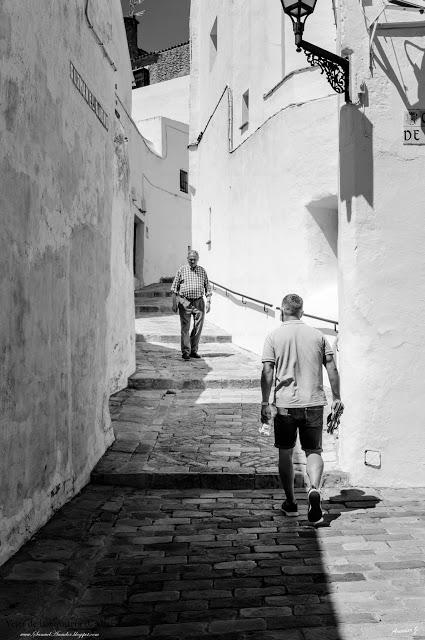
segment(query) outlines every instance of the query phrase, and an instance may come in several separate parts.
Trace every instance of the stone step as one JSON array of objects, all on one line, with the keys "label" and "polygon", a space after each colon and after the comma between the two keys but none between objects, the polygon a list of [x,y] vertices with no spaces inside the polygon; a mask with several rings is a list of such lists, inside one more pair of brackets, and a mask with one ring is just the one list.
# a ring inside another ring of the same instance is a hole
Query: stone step
[{"label": "stone step", "polygon": [[[258,376],[254,378],[247,378],[233,377],[235,378],[223,377],[207,376],[201,379],[197,376],[191,377],[188,371],[188,375],[181,379],[157,376],[152,377],[147,376],[143,373],[136,373],[128,378],[128,387],[132,389],[149,390],[165,390],[169,389],[188,390],[221,389],[260,389],[259,380]],[[186,366],[190,366],[190,364],[183,361]]]},{"label": "stone step", "polygon": [[[96,467],[91,475],[91,482],[100,485],[126,486],[141,489],[174,489],[178,490],[197,489],[232,490],[245,489],[250,490],[281,488],[281,483],[278,473],[191,473],[137,472],[128,471],[114,472],[103,472]],[[348,475],[342,472],[325,472],[323,478],[323,487],[349,487],[349,480]],[[305,473],[296,470],[294,484],[296,488],[308,487],[308,479]]]},{"label": "stone step", "polygon": [[[172,310],[171,303],[170,305],[166,305],[151,303],[135,303],[135,314],[150,314],[154,313],[169,314]],[[140,317],[140,315],[137,316]]]},{"label": "stone step", "polygon": [[135,292],[135,302],[140,298],[168,298],[172,296],[172,292],[169,289],[167,284],[167,290],[149,289],[142,289]]},{"label": "stone step", "polygon": [[[149,317],[149,314],[136,318],[135,325],[136,342],[153,343],[169,343],[180,344],[180,322],[178,314],[168,313],[151,312],[153,317]],[[206,319],[204,323],[203,331],[201,337],[201,344],[212,343],[231,343],[233,337]]]},{"label": "stone step", "polygon": [[[164,334],[154,333],[140,333],[136,331],[136,343],[147,343],[156,342],[166,344],[173,344],[178,345],[180,342],[180,333],[169,334],[169,333]],[[214,343],[231,343],[232,339],[231,335],[216,335],[209,333],[202,333],[200,341],[201,344]],[[157,316],[162,316],[158,312]]]},{"label": "stone step", "polygon": [[170,283],[164,283],[158,282],[160,283],[153,283],[140,288],[140,289],[135,290],[135,296],[146,295],[152,294],[155,295],[160,295],[164,294],[171,295]]}]

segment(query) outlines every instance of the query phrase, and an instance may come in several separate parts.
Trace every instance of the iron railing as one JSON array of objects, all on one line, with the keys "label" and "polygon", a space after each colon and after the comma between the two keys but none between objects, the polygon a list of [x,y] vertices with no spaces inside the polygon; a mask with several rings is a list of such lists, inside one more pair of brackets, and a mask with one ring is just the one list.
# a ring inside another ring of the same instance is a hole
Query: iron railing
[{"label": "iron railing", "polygon": [[[338,333],[338,329],[337,327],[339,323],[338,321],[318,316],[310,314],[303,312],[303,316],[321,321],[327,323],[332,324],[334,327],[334,331]],[[280,307],[276,307],[276,311],[277,310],[281,311],[283,309]]]},{"label": "iron railing", "polygon": [[226,297],[230,293],[237,296],[241,297],[242,304],[246,304],[247,300],[254,302],[263,306],[265,312],[267,312],[269,308],[273,309],[273,304],[246,295],[239,292],[234,291],[227,287],[219,284],[210,280],[210,282],[214,290],[216,286],[217,287],[225,291]]},{"label": "iron railing", "polygon": [[[226,298],[230,294],[237,296],[241,298],[242,304],[246,304],[247,301],[251,301],[262,306],[265,312],[267,313],[269,309],[273,309],[273,305],[274,304],[260,300],[233,290],[228,287],[215,282],[210,280],[213,289],[217,288],[221,289],[225,292]],[[306,313],[302,314],[306,317],[317,320],[333,325],[335,332],[338,332],[338,321],[323,317]],[[275,307],[276,311],[282,311],[281,307]]]}]

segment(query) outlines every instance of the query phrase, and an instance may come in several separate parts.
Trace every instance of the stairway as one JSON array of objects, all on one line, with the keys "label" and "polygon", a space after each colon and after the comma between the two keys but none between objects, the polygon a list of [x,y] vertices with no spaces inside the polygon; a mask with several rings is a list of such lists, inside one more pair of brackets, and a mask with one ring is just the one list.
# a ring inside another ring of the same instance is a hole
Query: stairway
[{"label": "stairway", "polygon": [[170,314],[172,311],[172,306],[170,286],[171,286],[169,282],[163,282],[152,285],[149,285],[135,291],[135,306],[136,318],[141,314],[154,314],[163,313]]},{"label": "stairway", "polygon": [[[221,489],[258,489],[280,487],[277,471],[277,452],[273,444],[273,437],[259,436],[260,382],[261,360],[258,356],[233,344],[230,335],[206,319],[199,352],[202,359],[185,361],[181,358],[179,317],[176,313],[138,311],[136,321],[136,371],[129,379],[127,388],[111,397],[110,408],[116,440],[92,472],[92,481],[99,484],[109,484],[158,489],[185,489],[198,488]],[[325,485],[345,484],[348,478],[337,469],[335,440],[324,433]],[[146,300],[168,300],[169,282],[144,287],[142,296]],[[296,468],[296,486],[305,486],[305,456],[299,449],[295,454]]]}]

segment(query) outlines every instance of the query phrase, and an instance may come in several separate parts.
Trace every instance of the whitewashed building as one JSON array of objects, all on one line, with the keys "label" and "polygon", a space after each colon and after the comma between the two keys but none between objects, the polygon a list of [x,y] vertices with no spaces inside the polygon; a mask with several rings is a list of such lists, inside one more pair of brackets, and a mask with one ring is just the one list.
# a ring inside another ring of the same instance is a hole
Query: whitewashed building
[{"label": "whitewashed building", "polygon": [[[340,109],[340,215],[339,219],[340,307],[340,354],[343,389],[346,405],[341,442],[341,462],[356,483],[382,485],[425,485],[425,464],[422,452],[425,448],[423,370],[425,366],[425,262],[423,248],[425,244],[425,192],[420,179],[425,169],[425,137],[424,132],[425,90],[425,21],[418,9],[404,10],[399,6],[379,1],[353,3],[341,0],[339,17],[341,46],[351,52],[351,90],[353,103]],[[420,7],[425,4],[420,1],[411,3]]]},{"label": "whitewashed building", "polygon": [[139,162],[142,169],[137,179],[141,187],[142,200],[136,212],[135,239],[134,247],[136,287],[157,282],[163,277],[172,276],[185,257],[188,247],[191,243],[191,204],[188,183],[188,165],[189,107],[188,76],[133,89],[133,118],[139,132],[142,143],[138,148],[141,155]]},{"label": "whitewashed building", "polygon": [[[309,65],[304,54],[295,51],[291,21],[284,18],[279,0],[210,0],[192,0],[190,21],[192,56],[190,110],[190,184],[193,213],[193,246],[197,248],[212,280],[233,290],[273,304],[280,304],[283,292],[294,291],[305,297],[307,310],[314,315],[337,318],[337,163],[338,125],[337,97],[320,72]],[[223,296],[217,289],[211,314],[213,319],[230,331],[241,345],[260,352],[264,334],[275,322],[273,312],[265,313],[261,305],[241,304],[239,297]],[[332,2],[320,2],[308,28],[308,36],[321,46],[335,50],[336,32]]]},{"label": "whitewashed building", "polygon": [[133,17],[125,17],[125,25],[134,78],[132,97],[132,119],[140,135],[137,149],[140,156],[134,160],[142,169],[134,178],[141,195],[140,200],[133,196],[134,212],[134,272],[136,289],[159,281],[161,277],[171,277],[183,260],[191,243],[191,204],[188,186],[189,78],[189,43],[183,43],[158,52],[147,52],[138,47],[138,20]]},{"label": "whitewashed building", "polygon": [[[421,183],[425,160],[424,27],[422,0],[408,3],[376,0],[319,0],[305,27],[304,40],[350,58],[351,105],[335,94],[318,68],[310,68],[303,53],[296,53],[291,22],[283,14],[279,0],[217,0],[206,3],[192,0],[191,23],[192,53],[190,147],[190,187],[193,199],[193,241],[211,278],[229,289],[277,305],[283,293],[294,291],[303,296],[307,313],[340,320],[339,353],[343,400],[346,405],[340,436],[340,463],[354,483],[368,485],[425,485],[422,371],[425,364],[424,296],[425,262],[423,257],[425,196]],[[217,288],[213,301],[211,317],[231,332],[240,344],[259,352],[265,334],[276,322],[271,309]]]},{"label": "whitewashed building", "polygon": [[142,170],[137,164],[140,153],[131,160],[130,151],[139,142],[126,113],[131,112],[131,71],[120,4],[112,0],[74,0],[65,3],[40,0],[35,11],[33,3],[5,0],[0,7],[1,40],[0,107],[0,285],[1,291],[0,324],[1,373],[0,378],[0,449],[3,453],[0,474],[0,563],[4,562],[59,508],[89,481],[91,470],[114,439],[108,407],[109,395],[127,386],[127,378],[135,369],[132,248],[133,218],[131,194],[140,199],[139,184],[132,179]]}]

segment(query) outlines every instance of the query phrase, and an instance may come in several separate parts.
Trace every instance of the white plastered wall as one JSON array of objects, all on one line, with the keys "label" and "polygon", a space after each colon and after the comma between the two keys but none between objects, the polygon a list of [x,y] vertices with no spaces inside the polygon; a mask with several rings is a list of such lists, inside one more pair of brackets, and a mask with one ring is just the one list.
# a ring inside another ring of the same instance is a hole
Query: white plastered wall
[{"label": "white plastered wall", "polygon": [[143,168],[134,178],[141,195],[138,207],[143,210],[144,231],[143,284],[147,285],[159,281],[160,277],[171,277],[184,260],[192,240],[191,221],[191,205],[190,194],[180,190],[180,170],[189,171],[188,145],[189,139],[189,76],[178,78],[133,90],[132,118],[140,133],[140,144],[137,148],[140,154]]},{"label": "white plastered wall", "polygon": [[[353,101],[357,101],[360,89],[366,88],[362,103],[342,107],[340,133],[341,175],[340,234],[339,240],[341,325],[340,348],[343,398],[346,404],[341,436],[341,462],[355,483],[379,486],[425,486],[423,395],[423,371],[425,363],[424,319],[425,307],[425,261],[423,256],[425,196],[420,177],[425,171],[425,146],[403,146],[403,117],[409,108],[425,108],[424,55],[425,46],[423,17],[418,14],[389,9],[381,17],[373,43],[374,61],[370,69],[369,40],[361,3],[341,2],[341,44],[353,51],[351,59]],[[365,5],[366,22],[372,22],[382,8],[380,1]]]},{"label": "white plastered wall", "polygon": [[[218,104],[199,145],[190,152],[190,178],[193,213],[193,245],[200,253],[200,263],[206,267],[211,279],[232,289],[273,304],[280,304],[283,293],[296,292],[304,297],[306,310],[313,314],[335,318],[337,313],[337,101],[334,93],[318,70],[311,70],[303,54],[296,54],[291,28],[282,19],[280,3],[264,5],[256,0],[241,0],[231,3],[220,1],[205,3],[193,0],[191,12],[192,62],[190,140],[195,141]],[[231,332],[236,342],[260,353],[265,334],[276,325],[271,313],[266,314],[261,306],[241,305],[215,291],[210,318]],[[335,31],[331,9],[322,6],[310,24],[309,38],[331,49],[335,49]],[[209,35],[217,16],[217,53],[211,66]],[[249,124],[242,130],[242,95],[249,90]]]}]

